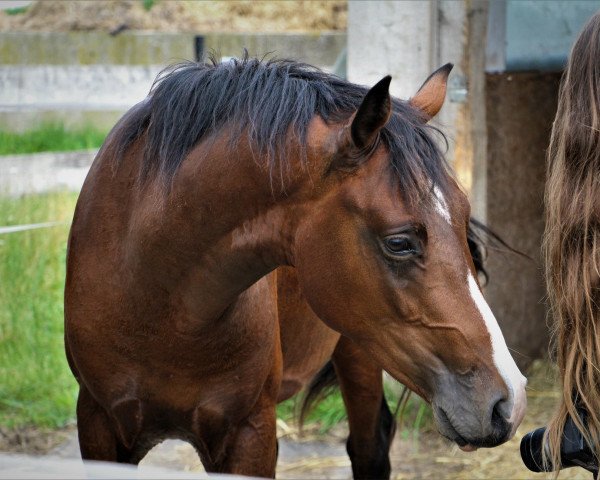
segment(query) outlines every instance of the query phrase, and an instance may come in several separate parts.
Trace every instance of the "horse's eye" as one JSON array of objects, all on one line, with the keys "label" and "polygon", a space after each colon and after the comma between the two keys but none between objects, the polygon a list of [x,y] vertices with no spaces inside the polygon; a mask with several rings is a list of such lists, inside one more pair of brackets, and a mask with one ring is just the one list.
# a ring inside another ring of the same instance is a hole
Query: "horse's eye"
[{"label": "horse's eye", "polygon": [[410,257],[420,254],[420,248],[416,241],[409,236],[405,235],[392,235],[384,238],[384,245],[388,253],[395,257],[404,258]]}]

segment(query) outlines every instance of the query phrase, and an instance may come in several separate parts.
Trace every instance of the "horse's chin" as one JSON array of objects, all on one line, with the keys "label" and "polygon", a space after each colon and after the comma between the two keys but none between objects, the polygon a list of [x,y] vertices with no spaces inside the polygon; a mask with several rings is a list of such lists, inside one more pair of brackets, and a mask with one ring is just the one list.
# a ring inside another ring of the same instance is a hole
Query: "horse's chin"
[{"label": "horse's chin", "polygon": [[[500,437],[493,434],[480,438],[473,438],[464,433],[460,433],[456,426],[452,422],[443,408],[434,406],[434,417],[439,433],[446,438],[457,445],[463,452],[472,452],[480,448],[491,448],[499,445],[503,443],[507,440],[507,434],[503,433]],[[509,423],[502,428],[503,432],[508,432]]]},{"label": "horse's chin", "polygon": [[446,438],[457,445],[459,449],[465,452],[474,452],[478,447],[470,443],[461,436],[452,424],[444,410],[438,407],[434,407],[434,416],[439,433]]},{"label": "horse's chin", "polygon": [[465,444],[467,445],[459,445],[459,449],[465,452],[472,452],[477,450],[477,447],[470,444]]}]

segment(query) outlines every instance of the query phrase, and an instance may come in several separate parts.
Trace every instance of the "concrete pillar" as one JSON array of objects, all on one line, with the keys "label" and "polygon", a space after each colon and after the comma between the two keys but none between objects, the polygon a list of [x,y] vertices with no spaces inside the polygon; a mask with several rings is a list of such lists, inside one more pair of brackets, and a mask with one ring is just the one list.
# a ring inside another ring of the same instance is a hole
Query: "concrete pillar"
[{"label": "concrete pillar", "polygon": [[399,2],[391,0],[382,1],[349,1],[348,24],[348,76],[351,81],[361,84],[372,85],[388,73],[394,77],[391,87],[392,94],[401,98],[409,98],[429,74],[434,62],[435,52],[435,43],[432,38],[434,12],[436,5],[431,1],[411,1]]}]

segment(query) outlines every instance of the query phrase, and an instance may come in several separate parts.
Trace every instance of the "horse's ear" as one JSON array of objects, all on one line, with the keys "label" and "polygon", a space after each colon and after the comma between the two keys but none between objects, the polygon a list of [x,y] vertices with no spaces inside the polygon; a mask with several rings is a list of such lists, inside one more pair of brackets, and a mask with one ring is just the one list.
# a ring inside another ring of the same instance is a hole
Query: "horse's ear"
[{"label": "horse's ear", "polygon": [[351,125],[351,137],[354,145],[360,149],[368,148],[375,139],[379,131],[389,120],[391,113],[391,98],[389,92],[389,87],[391,80],[391,76],[387,75],[368,91],[355,115]]},{"label": "horse's ear", "polygon": [[428,121],[436,115],[440,110],[445,100],[448,76],[454,65],[449,62],[434,72],[428,77],[415,95],[409,101],[411,105],[421,111],[424,115],[426,121]]}]

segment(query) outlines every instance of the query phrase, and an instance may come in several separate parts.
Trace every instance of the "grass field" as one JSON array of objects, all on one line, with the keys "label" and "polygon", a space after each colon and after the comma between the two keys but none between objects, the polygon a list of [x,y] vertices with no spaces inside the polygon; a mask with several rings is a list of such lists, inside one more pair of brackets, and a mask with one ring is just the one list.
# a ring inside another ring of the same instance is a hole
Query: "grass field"
[{"label": "grass field", "polygon": [[68,129],[61,123],[45,123],[34,129],[21,133],[17,133],[4,131],[0,131],[0,155],[32,153],[51,151],[68,151],[99,148],[104,140],[108,132],[101,130],[89,125],[76,129]]},{"label": "grass field", "polygon": [[[0,426],[15,427],[26,424],[48,427],[60,426],[73,417],[75,402],[75,382],[66,363],[63,344],[63,302],[64,264],[68,225],[0,235],[0,379]],[[54,220],[70,222],[76,198],[75,193],[53,193],[16,199],[0,197],[0,226],[23,224]]]}]

